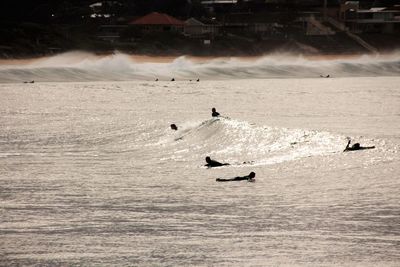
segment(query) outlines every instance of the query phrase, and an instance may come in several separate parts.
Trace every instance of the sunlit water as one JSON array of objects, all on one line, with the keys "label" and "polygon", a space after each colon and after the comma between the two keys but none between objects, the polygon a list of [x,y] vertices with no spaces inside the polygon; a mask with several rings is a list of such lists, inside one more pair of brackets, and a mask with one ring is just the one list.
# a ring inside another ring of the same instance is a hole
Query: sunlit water
[{"label": "sunlit water", "polygon": [[[185,81],[165,81],[38,83],[31,84],[15,83],[0,84],[0,266],[36,265],[41,266],[187,266],[398,266],[400,262],[400,78],[396,77],[350,78],[257,79],[189,82]],[[246,175],[251,171],[256,172],[256,182],[217,183],[214,179]],[[375,145],[377,149],[342,153],[349,137],[363,145]],[[204,167],[206,155],[233,165],[209,170]],[[211,107],[215,107],[225,118],[211,119]],[[179,126],[177,133],[169,129],[171,122]]]}]

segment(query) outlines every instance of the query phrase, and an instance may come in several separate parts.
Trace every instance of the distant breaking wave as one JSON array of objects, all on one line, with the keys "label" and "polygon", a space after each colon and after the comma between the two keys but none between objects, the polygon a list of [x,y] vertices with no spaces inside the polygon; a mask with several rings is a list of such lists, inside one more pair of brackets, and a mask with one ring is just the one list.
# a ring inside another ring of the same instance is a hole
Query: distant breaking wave
[{"label": "distant breaking wave", "polygon": [[105,56],[98,56],[93,54],[81,52],[70,52],[49,57],[32,60],[4,60],[0,62],[0,82],[20,82],[33,80],[45,82],[58,81],[62,82],[77,81],[118,81],[141,80],[153,80],[157,78],[161,80],[170,80],[173,76],[176,80],[201,79],[235,79],[258,78],[311,78],[329,75],[333,77],[376,76],[400,76],[400,53],[394,53],[389,55],[350,57],[332,59],[328,58],[308,58],[300,56],[277,54],[255,58],[232,58],[196,59],[184,56],[161,62],[156,57],[143,61],[129,55],[118,53]]}]

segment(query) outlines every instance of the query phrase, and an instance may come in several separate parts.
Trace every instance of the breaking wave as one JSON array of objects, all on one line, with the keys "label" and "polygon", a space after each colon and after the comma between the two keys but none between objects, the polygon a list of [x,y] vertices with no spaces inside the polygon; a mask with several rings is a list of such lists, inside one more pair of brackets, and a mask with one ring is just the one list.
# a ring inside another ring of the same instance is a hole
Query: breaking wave
[{"label": "breaking wave", "polygon": [[69,52],[63,54],[32,60],[4,60],[0,62],[0,82],[47,81],[97,81],[152,80],[156,78],[163,80],[170,80],[173,76],[176,80],[183,79],[232,79],[255,78],[309,78],[329,75],[333,77],[366,76],[398,76],[400,72],[400,53],[395,53],[388,55],[335,58],[311,58],[290,55],[278,54],[255,58],[227,58],[199,59],[182,56],[174,59],[164,60],[154,57],[144,61],[137,57],[119,53],[106,56],[100,56],[83,52]]},{"label": "breaking wave", "polygon": [[343,151],[343,144],[347,142],[345,136],[332,134],[328,132],[324,132],[309,130],[256,126],[248,123],[227,118],[214,118],[200,123],[187,123],[181,126],[180,129],[172,134],[170,129],[165,129],[164,135],[161,132],[157,141],[147,145],[160,150],[156,153],[161,156],[163,160],[167,161],[171,160],[184,161],[204,161],[204,156],[210,156],[222,161],[229,162],[235,166],[241,166],[249,164],[254,165],[266,165],[279,163],[314,156],[322,156]]}]

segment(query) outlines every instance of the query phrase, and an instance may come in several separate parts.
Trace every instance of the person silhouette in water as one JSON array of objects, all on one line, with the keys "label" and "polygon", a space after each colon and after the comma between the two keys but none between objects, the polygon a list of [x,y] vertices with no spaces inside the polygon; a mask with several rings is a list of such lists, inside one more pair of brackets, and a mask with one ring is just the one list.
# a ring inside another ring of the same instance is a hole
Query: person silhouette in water
[{"label": "person silhouette in water", "polygon": [[171,124],[170,126],[172,130],[176,130],[174,131],[178,130],[178,128],[175,124]]},{"label": "person silhouette in water", "polygon": [[208,155],[205,159],[207,163],[205,166],[209,168],[214,167],[218,167],[222,166],[231,165],[228,163],[221,163],[217,161],[213,160],[212,160]]},{"label": "person silhouette in water", "polygon": [[216,111],[216,109],[215,108],[212,108],[212,117],[217,117],[221,115]]},{"label": "person silhouette in water", "polygon": [[215,180],[218,182],[236,181],[239,181],[246,180],[250,182],[254,182],[255,181],[254,177],[255,179],[255,173],[253,172],[252,171],[249,175],[245,176],[240,176],[228,179],[218,178]]},{"label": "person silhouette in water", "polygon": [[375,147],[376,146],[363,147],[359,145],[361,144],[357,143],[356,143],[351,146],[350,147],[351,140],[349,140],[346,146],[346,147],[343,152],[359,150],[370,149],[374,149]]}]

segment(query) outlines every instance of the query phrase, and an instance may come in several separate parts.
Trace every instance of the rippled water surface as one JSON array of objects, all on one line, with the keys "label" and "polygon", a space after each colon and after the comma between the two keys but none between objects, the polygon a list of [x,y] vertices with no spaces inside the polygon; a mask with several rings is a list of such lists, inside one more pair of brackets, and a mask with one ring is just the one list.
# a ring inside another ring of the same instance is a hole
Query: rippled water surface
[{"label": "rippled water surface", "polygon": [[[0,84],[0,266],[36,265],[41,266],[189,266],[398,266],[400,262],[400,90],[398,77],[233,80],[192,82],[186,81],[87,82],[16,84]],[[250,171],[256,172],[256,182],[215,183],[215,178],[247,175]],[[363,145],[375,145],[377,149],[342,153],[349,137]],[[204,167],[206,155],[232,165],[209,170]],[[211,119],[211,107],[216,107],[224,118]],[[175,132],[168,128],[172,122],[180,128]]]}]

